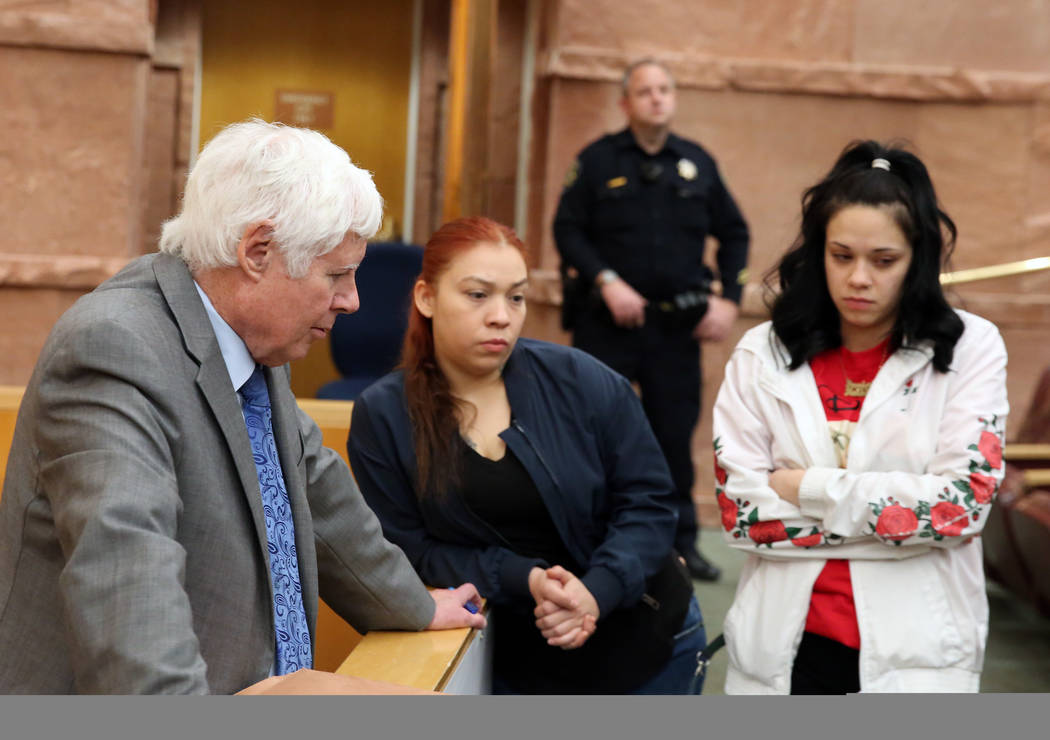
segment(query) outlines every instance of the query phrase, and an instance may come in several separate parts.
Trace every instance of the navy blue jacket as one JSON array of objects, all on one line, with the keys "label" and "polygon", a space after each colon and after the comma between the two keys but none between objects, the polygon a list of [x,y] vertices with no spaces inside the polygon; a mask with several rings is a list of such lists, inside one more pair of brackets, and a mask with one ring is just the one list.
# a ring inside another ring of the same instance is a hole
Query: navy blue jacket
[{"label": "navy blue jacket", "polygon": [[[499,435],[532,477],[570,554],[587,570],[579,575],[596,600],[602,618],[618,607],[631,606],[643,596],[646,578],[659,571],[672,547],[677,515],[671,504],[672,482],[665,461],[635,392],[624,378],[587,354],[565,346],[520,338],[502,373],[512,413],[512,425]],[[405,404],[402,373],[395,371],[368,388],[355,402],[347,447],[351,465],[361,491],[380,520],[386,537],[402,548],[424,581],[432,586],[454,586],[471,581],[492,604],[518,604],[531,599],[526,581],[531,567],[553,565],[517,554],[506,548],[502,537],[468,508],[457,490],[441,501],[419,501],[415,493],[417,472],[412,430]]]},{"label": "navy blue jacket", "polygon": [[629,128],[600,138],[580,152],[567,179],[553,223],[553,235],[564,266],[576,267],[584,290],[590,290],[599,271],[610,267],[648,300],[662,300],[690,290],[704,289],[714,276],[704,262],[704,244],[709,234],[719,241],[716,260],[725,298],[740,303],[750,242],[749,229],[712,156],[698,144],[670,133],[661,151],[652,156],[641,149]]}]

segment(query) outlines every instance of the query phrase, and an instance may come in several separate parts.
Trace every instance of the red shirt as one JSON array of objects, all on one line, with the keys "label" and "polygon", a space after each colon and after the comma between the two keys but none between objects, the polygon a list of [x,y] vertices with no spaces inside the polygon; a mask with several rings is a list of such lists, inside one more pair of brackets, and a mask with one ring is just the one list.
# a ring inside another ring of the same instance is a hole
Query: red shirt
[{"label": "red shirt", "polygon": [[[826,351],[812,358],[810,364],[824,408],[831,436],[839,456],[839,467],[845,467],[850,439],[863,405],[864,396],[845,396],[847,377],[855,383],[872,381],[888,355],[889,338],[875,347],[859,352],[851,352],[842,347]],[[805,630],[837,641],[855,649],[860,649],[860,639],[848,561],[841,559],[830,559],[814,583]]]}]

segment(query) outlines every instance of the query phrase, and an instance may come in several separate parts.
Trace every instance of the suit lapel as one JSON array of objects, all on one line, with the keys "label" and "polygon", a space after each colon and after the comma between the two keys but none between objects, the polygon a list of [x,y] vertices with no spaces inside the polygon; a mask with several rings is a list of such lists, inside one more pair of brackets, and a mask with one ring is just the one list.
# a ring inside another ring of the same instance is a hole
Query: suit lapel
[{"label": "suit lapel", "polygon": [[303,600],[312,637],[315,630],[318,594],[315,547],[312,535],[312,517],[306,492],[307,482],[299,475],[298,464],[304,453],[303,444],[297,419],[298,407],[288,381],[289,372],[287,366],[280,368],[268,368],[266,372],[270,395],[274,433],[286,486],[292,510]]},{"label": "suit lapel", "polygon": [[154,263],[154,271],[160,288],[173,314],[182,334],[187,352],[200,365],[196,382],[226,440],[229,452],[242,485],[242,491],[252,516],[260,554],[269,573],[266,527],[257,475],[238,397],[231,384],[230,377],[205,309],[196,290],[191,274],[182,261],[168,255],[158,255]]}]

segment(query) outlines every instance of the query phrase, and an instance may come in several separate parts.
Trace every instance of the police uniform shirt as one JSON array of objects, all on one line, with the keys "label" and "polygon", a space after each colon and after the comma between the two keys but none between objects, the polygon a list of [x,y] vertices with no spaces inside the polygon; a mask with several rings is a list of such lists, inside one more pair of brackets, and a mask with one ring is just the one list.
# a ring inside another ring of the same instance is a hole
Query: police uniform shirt
[{"label": "police uniform shirt", "polygon": [[713,276],[703,262],[705,238],[709,234],[718,239],[717,263],[723,286],[723,296],[739,303],[746,272],[749,238],[748,227],[719,174],[715,161],[700,145],[670,133],[661,151],[651,156],[639,146],[629,128],[597,140],[582,151],[568,173],[554,223],[556,245],[564,263],[576,268],[584,285],[592,285],[599,271],[611,268],[649,300],[669,298],[680,293],[704,288]]}]

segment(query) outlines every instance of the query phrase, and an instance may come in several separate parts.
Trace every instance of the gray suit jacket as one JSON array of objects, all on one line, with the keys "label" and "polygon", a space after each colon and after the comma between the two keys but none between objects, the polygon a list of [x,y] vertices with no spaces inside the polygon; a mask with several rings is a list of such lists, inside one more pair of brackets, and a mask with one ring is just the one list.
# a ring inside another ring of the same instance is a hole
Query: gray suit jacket
[{"label": "gray suit jacket", "polygon": [[[0,693],[232,693],[266,677],[273,663],[275,637],[264,518],[256,472],[240,407],[207,315],[184,263],[164,254],[139,258],[76,304],[57,322],[41,354],[20,408],[0,508]],[[285,367],[268,371],[275,434],[293,512],[304,601],[312,634],[316,623],[318,593],[356,629],[423,629],[433,616],[434,603],[401,551],[383,538],[380,527],[338,454],[321,446],[321,431],[295,404]]]}]

